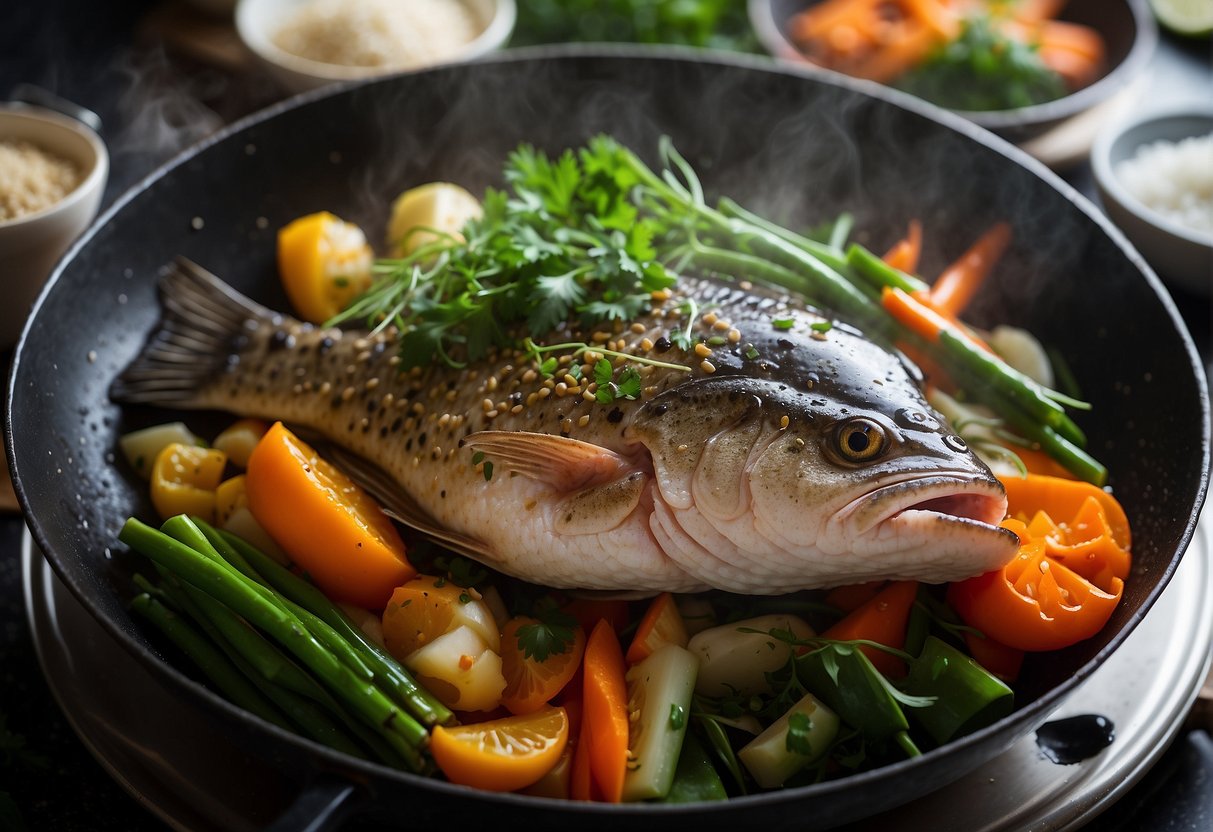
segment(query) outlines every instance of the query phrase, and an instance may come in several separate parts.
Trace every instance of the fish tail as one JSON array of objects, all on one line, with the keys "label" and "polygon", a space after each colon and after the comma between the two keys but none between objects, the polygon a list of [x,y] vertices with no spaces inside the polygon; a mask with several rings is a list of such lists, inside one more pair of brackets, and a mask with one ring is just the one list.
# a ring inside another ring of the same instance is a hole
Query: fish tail
[{"label": "fish tail", "polygon": [[160,284],[162,316],[139,357],[112,383],[110,393],[112,400],[130,403],[185,407],[197,405],[215,377],[229,368],[230,356],[238,355],[251,325],[274,317],[275,313],[247,298],[201,267],[186,258],[178,258],[164,270]]}]

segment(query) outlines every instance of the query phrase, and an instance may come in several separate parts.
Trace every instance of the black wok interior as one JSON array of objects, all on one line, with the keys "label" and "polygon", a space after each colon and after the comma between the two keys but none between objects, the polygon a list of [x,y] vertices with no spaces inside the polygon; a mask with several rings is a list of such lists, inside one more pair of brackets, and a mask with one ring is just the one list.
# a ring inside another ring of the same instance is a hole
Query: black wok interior
[{"label": "black wok interior", "polygon": [[713,806],[712,825],[760,812],[774,829],[806,822],[787,803],[811,798],[822,827],[894,804],[957,777],[1028,730],[1127,633],[1168,580],[1191,534],[1206,483],[1209,425],[1202,371],[1179,317],[1157,281],[1104,220],[1056,179],[984,132],[925,108],[907,109],[813,73],[773,69],[765,63],[628,49],[514,52],[485,63],[442,69],[307,98],[244,122],[152,177],[116,206],[71,253],[42,297],[19,350],[9,390],[10,459],[33,534],[66,584],[124,645],[148,661],[175,694],[186,697],[261,752],[300,772],[337,771],[366,783],[385,807],[406,799],[418,829],[426,817],[496,808],[550,823],[583,815],[583,823],[660,821],[672,811],[708,818],[704,809],[570,805],[476,794],[358,763],[244,717],[159,659],[168,654],[133,621],[125,608],[137,564],[115,538],[127,515],[154,516],[139,483],[116,457],[116,437],[137,426],[167,420],[166,412],[118,408],[107,399],[108,385],[138,352],[157,315],[156,272],[178,254],[191,258],[259,300],[285,310],[273,268],[276,230],[295,217],[325,208],[364,226],[373,240],[381,239],[387,204],[403,188],[437,179],[459,182],[475,192],[497,181],[504,153],[523,141],[556,151],[598,132],[612,132],[653,161],[658,135],[668,134],[700,172],[711,195],[727,194],[788,224],[814,224],[852,210],[861,239],[881,251],[917,216],[926,225],[924,274],[932,274],[997,219],[1012,221],[1016,240],[973,317],[1025,326],[1063,353],[1095,410],[1078,418],[1134,525],[1134,567],[1123,604],[1100,636],[1060,653],[1032,658],[1023,677],[1017,713],[987,731],[918,760],[844,781]]}]

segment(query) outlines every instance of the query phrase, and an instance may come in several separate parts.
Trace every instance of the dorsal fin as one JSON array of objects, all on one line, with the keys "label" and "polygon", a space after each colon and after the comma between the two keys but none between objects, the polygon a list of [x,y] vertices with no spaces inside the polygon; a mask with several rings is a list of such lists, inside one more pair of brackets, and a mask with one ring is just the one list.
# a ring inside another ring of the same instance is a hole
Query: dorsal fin
[{"label": "dorsal fin", "polygon": [[559,491],[568,492],[593,484],[615,479],[635,466],[618,453],[594,444],[561,436],[523,431],[480,431],[465,437],[462,444],[484,453],[494,464],[547,484]]}]

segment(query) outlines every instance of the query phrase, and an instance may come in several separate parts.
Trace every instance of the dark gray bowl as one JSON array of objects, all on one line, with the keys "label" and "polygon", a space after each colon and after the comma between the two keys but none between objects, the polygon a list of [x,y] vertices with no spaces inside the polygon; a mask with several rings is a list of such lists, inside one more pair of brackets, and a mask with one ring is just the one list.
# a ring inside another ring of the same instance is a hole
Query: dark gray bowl
[{"label": "dark gray bowl", "polygon": [[1204,234],[1183,225],[1149,208],[1127,190],[1117,173],[1118,165],[1131,157],[1143,146],[1159,140],[1176,141],[1213,132],[1213,108],[1202,112],[1185,111],[1151,116],[1106,131],[1099,136],[1091,153],[1091,162],[1101,201],[1108,214],[1163,278],[1203,295],[1213,295],[1213,234]]},{"label": "dark gray bowl", "polygon": [[[999,111],[957,111],[961,116],[1014,142],[1026,141],[1108,99],[1139,74],[1157,43],[1157,26],[1144,0],[1070,0],[1058,18],[1092,27],[1103,36],[1107,49],[1107,60],[1104,74],[1089,86],[1056,100],[1031,106]],[[781,59],[802,62],[807,60],[787,36],[787,24],[796,13],[821,0],[748,0],[749,17],[759,40],[772,55]]]}]

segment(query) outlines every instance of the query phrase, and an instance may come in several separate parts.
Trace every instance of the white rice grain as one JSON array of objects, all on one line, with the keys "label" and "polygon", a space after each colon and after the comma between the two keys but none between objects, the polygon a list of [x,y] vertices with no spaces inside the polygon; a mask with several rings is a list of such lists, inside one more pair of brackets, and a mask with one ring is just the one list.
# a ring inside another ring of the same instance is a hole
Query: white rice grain
[{"label": "white rice grain", "polygon": [[47,209],[72,192],[79,184],[82,178],[81,172],[75,164],[26,141],[0,139],[0,222],[12,220]]},{"label": "white rice grain", "polygon": [[1149,208],[1170,220],[1202,234],[1213,236],[1213,133],[1173,142],[1162,140],[1143,145],[1134,154],[1116,167],[1116,174],[1128,192]]},{"label": "white rice grain", "polygon": [[312,0],[300,8],[272,38],[283,50],[314,61],[340,65],[408,69],[436,63],[456,57],[462,48],[480,34],[480,25],[470,9],[458,0]]}]

